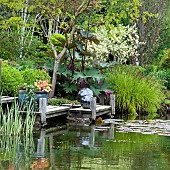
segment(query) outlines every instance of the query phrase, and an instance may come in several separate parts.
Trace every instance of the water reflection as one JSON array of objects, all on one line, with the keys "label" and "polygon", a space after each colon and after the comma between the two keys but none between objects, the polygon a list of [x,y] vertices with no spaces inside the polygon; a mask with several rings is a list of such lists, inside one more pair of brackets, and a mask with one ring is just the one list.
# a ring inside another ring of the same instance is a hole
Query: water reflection
[{"label": "water reflection", "polygon": [[[29,160],[26,167],[22,162],[21,158],[12,162],[5,160],[2,156],[4,152],[1,150],[0,165],[0,169],[9,170],[19,169],[23,170],[27,169],[36,170],[42,169],[43,170],[57,169],[58,170],[80,170],[84,169],[99,170],[112,170],[116,169],[123,170],[121,169],[128,170],[159,170],[161,169],[166,170],[170,169],[170,136],[160,136],[157,134],[142,134],[134,132],[133,133],[121,132],[117,132],[117,125],[113,122],[109,122],[101,126],[93,125],[69,124],[63,125],[47,128],[43,128],[39,131],[35,131],[34,136],[34,149],[31,154],[27,154]],[[24,147],[19,150],[20,155],[23,155]],[[28,148],[32,148],[30,145]]]}]

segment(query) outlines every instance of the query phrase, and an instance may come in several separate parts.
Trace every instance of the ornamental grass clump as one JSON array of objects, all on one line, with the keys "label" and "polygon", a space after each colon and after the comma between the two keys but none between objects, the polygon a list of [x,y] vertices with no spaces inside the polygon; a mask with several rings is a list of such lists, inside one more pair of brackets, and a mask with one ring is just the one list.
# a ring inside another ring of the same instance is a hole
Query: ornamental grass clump
[{"label": "ornamental grass clump", "polygon": [[163,87],[160,82],[153,77],[149,76],[144,77],[142,73],[139,68],[141,67],[125,66],[117,66],[110,70],[106,73],[106,81],[111,85],[110,89],[111,88],[116,96],[116,106],[119,111],[123,113],[126,113],[134,115],[137,114],[144,112],[144,111],[149,113],[150,115],[154,115],[161,106],[161,103],[165,97],[162,91]]}]

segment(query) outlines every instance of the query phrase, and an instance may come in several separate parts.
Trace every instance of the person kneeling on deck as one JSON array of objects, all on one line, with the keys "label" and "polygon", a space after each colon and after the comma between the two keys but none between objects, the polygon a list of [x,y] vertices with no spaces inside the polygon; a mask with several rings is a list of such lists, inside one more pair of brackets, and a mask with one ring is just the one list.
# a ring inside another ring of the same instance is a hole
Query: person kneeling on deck
[{"label": "person kneeling on deck", "polygon": [[80,95],[81,101],[81,106],[84,108],[88,108],[89,110],[90,107],[91,97],[93,97],[93,91],[88,88],[82,88],[78,93],[79,97]]}]

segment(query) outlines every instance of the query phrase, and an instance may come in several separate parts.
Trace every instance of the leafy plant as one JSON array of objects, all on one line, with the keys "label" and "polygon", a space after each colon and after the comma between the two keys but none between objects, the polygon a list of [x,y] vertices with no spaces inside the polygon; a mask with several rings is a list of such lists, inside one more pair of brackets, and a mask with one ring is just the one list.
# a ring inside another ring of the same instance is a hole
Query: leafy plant
[{"label": "leafy plant", "polygon": [[148,112],[150,114],[154,115],[161,106],[161,103],[165,97],[162,91],[162,86],[159,81],[155,79],[156,78],[150,76],[146,76],[144,77],[142,72],[137,68],[139,67],[127,66],[118,66],[113,69],[108,71],[106,75],[106,81],[112,86],[110,87],[116,95],[116,105],[117,109],[123,113],[129,113],[133,115],[138,114],[144,111]]},{"label": "leafy plant", "polygon": [[71,100],[64,98],[51,98],[53,99],[49,99],[48,102],[50,105],[59,106],[63,104],[79,104],[81,103],[76,100]]},{"label": "leafy plant", "polygon": [[16,69],[11,66],[10,66],[6,63],[3,62],[2,67],[2,81],[1,79],[2,93],[4,95],[13,96],[18,94],[18,91],[19,87],[23,85],[24,81],[24,79],[20,71]]},{"label": "leafy plant", "polygon": [[[78,91],[78,90],[85,87],[89,87],[93,92],[96,96],[97,95],[103,90],[106,90],[108,87],[105,81],[104,80],[104,76],[99,72],[101,71],[92,66],[88,68],[83,71],[75,70],[73,74],[72,73],[64,64],[62,66],[61,64],[58,73],[58,74],[62,80],[60,79],[61,80],[60,83],[61,84],[60,87],[62,86],[64,90],[67,93],[75,93],[76,91],[76,96]],[[63,80],[63,84],[62,82]]]},{"label": "leafy plant", "polygon": [[164,54],[159,64],[159,67],[162,69],[170,69],[170,48],[166,50],[165,49]]},{"label": "leafy plant", "polygon": [[163,84],[169,91],[170,87],[170,69],[165,69],[167,70],[160,70],[152,72],[149,73],[149,75],[155,76],[155,78],[161,81],[162,81]]},{"label": "leafy plant", "polygon": [[106,90],[108,87],[107,83],[104,80],[104,76],[99,72],[101,71],[95,68],[96,67],[92,67],[88,69],[87,69],[82,72],[75,72],[74,78],[73,78],[74,80],[83,79],[85,84],[92,90],[95,95],[98,95],[102,90]]},{"label": "leafy plant", "polygon": [[34,82],[36,82],[38,80],[49,80],[50,82],[50,78],[51,79],[49,75],[45,70],[35,69],[36,70],[30,69],[26,69],[22,71],[21,72],[22,76],[23,74],[24,82],[28,84],[28,85],[30,84],[34,84]]}]

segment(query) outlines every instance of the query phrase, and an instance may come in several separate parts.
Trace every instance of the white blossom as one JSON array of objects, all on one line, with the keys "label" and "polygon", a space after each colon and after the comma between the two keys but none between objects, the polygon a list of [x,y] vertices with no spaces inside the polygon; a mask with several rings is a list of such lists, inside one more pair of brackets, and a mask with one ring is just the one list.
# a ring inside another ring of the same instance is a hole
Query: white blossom
[{"label": "white blossom", "polygon": [[111,54],[113,57],[113,61],[119,62],[121,63],[125,63],[129,58],[133,58],[134,54],[136,56],[140,55],[138,53],[138,49],[140,45],[139,39],[139,35],[138,35],[136,26],[124,26],[120,25],[117,27],[115,27],[107,29],[106,28],[105,26],[101,26],[101,27],[96,29],[95,34],[98,39],[100,42],[98,45],[94,43],[89,43],[88,45],[88,49],[94,56],[93,60],[97,61],[101,61],[103,62],[107,60],[108,59],[108,55]]}]

